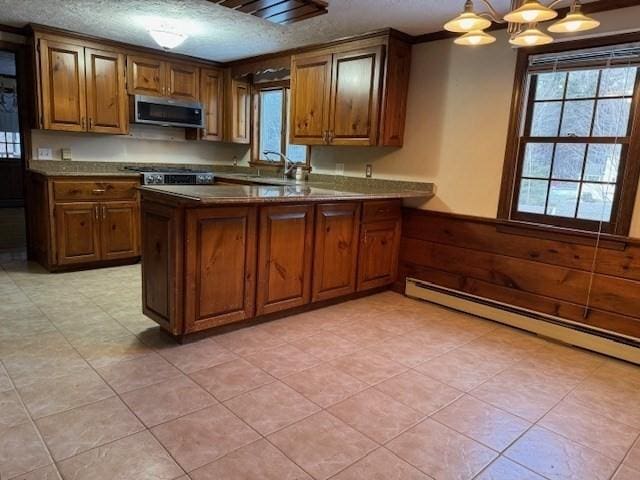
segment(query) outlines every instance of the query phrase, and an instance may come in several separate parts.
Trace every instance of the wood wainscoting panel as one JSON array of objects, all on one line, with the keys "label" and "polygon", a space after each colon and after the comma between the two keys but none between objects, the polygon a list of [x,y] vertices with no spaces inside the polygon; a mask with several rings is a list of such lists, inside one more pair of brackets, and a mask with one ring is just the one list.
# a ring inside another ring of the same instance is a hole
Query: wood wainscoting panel
[{"label": "wood wainscoting panel", "polygon": [[499,228],[501,221],[410,209],[405,208],[400,253],[400,271],[398,289],[402,288],[405,278],[409,276],[452,289],[558,317],[581,324],[640,339],[640,241],[629,239],[622,249],[602,248],[584,244],[579,238],[572,242],[568,234],[560,240],[555,238],[543,239],[516,233],[517,229],[507,232]]}]

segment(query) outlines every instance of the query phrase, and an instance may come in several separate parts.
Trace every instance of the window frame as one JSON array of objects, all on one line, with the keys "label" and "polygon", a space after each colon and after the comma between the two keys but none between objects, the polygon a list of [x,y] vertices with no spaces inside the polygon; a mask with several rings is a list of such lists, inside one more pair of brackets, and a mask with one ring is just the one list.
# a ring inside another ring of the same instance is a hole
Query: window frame
[{"label": "window frame", "polygon": [[[509,124],[497,218],[512,224],[523,225],[534,225],[550,231],[573,231],[591,233],[596,233],[601,230],[599,221],[563,217],[517,211],[517,204],[524,163],[525,145],[532,137],[523,136],[528,130],[533,112],[534,92],[530,85],[528,67],[530,55],[553,53],[599,47],[605,47],[640,41],[640,33],[635,32],[604,37],[571,41],[528,49],[522,48],[518,50]],[[638,72],[631,104],[628,137],[621,137],[629,141],[622,145],[620,163],[615,195],[612,206],[610,222],[602,222],[602,233],[626,237],[629,233],[640,176],[640,72]],[[557,137],[555,143],[609,143],[597,137]],[[584,142],[588,138],[595,139],[590,142]]]},{"label": "window frame", "polygon": [[[253,85],[252,107],[253,111],[253,136],[251,144],[251,157],[250,166],[284,167],[284,162],[282,158],[274,159],[273,161],[262,159],[260,149],[260,123],[261,113],[260,109],[261,103],[261,92],[272,90],[283,90],[283,110],[282,114],[284,131],[281,137],[281,151],[286,154],[286,148],[289,143],[288,141],[290,129],[289,113],[290,97],[290,80],[283,80],[279,81],[257,83]],[[305,161],[298,164],[306,171],[311,171],[310,160],[310,146],[306,145],[306,154]]]}]

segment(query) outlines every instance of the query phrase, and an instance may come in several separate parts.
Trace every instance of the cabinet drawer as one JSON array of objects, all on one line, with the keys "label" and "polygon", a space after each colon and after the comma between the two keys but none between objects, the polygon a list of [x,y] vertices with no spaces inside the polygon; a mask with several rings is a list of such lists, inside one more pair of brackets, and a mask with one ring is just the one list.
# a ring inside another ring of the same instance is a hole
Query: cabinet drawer
[{"label": "cabinet drawer", "polygon": [[82,200],[93,201],[102,199],[115,200],[120,200],[135,199],[137,195],[138,182],[134,181],[111,181],[107,180],[103,181],[91,181],[57,180],[53,182],[54,199],[58,201],[65,200],[65,201]]},{"label": "cabinet drawer", "polygon": [[364,202],[363,207],[362,222],[370,222],[382,220],[393,220],[401,217],[401,207],[402,205],[401,200],[383,200],[379,201],[372,201]]}]

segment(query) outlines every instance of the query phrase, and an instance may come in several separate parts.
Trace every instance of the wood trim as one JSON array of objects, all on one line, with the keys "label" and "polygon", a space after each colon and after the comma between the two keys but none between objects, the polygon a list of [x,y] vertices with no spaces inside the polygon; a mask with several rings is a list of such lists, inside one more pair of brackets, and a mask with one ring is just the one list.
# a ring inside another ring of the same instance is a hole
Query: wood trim
[{"label": "wood trim", "polygon": [[[582,11],[587,14],[591,14],[624,8],[632,7],[640,5],[640,1],[636,0],[600,0],[589,3],[584,3],[582,7]],[[426,43],[445,39],[456,38],[459,34],[442,30],[413,36],[413,44]],[[504,23],[493,23],[486,31],[497,31],[507,29],[508,24]],[[560,17],[569,12],[569,7],[557,9]]]},{"label": "wood trim", "polygon": [[[499,228],[503,223],[499,220],[409,209],[404,209],[400,265],[400,282],[395,285],[400,289],[405,277],[412,276],[449,288],[472,294],[621,334],[640,338],[640,309],[637,292],[640,287],[640,239],[630,239],[622,248],[605,249],[581,243],[584,235],[576,237],[532,238],[516,230],[504,230]],[[593,286],[589,300],[589,308],[585,309],[589,285]]]},{"label": "wood trim", "polygon": [[[526,102],[530,101],[529,88],[527,81],[528,58],[532,55],[607,46],[640,41],[640,31],[608,36],[582,39],[529,49],[519,49],[517,58],[510,114],[497,215],[498,218],[507,221],[514,221],[512,215],[518,182],[517,173],[520,167],[522,154],[520,150],[521,141],[520,134],[523,124],[522,112]],[[628,149],[619,177],[618,190],[614,204],[613,217],[607,232],[620,236],[625,236],[629,233],[640,176],[640,75],[638,75],[632,109],[631,130]],[[536,222],[537,217],[523,214],[517,218],[521,221]],[[576,228],[587,228],[585,223],[578,221],[569,226]],[[527,108],[527,115],[531,114],[530,104]]]}]

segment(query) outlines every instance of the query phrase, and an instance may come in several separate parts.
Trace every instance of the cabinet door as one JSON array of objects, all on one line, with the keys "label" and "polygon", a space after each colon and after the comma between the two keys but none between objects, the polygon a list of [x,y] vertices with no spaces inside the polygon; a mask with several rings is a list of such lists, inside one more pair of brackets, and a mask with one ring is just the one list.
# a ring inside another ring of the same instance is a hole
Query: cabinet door
[{"label": "cabinet door", "polygon": [[328,130],[331,83],[332,56],[329,54],[316,56],[296,56],[292,57],[291,72],[290,143],[303,144],[313,145],[326,143],[326,134]]},{"label": "cabinet door", "polygon": [[224,99],[223,95],[224,91],[224,80],[222,71],[211,69],[201,69],[200,82],[200,100],[203,105],[205,118],[205,126],[200,137],[205,140],[216,141],[221,141],[223,138],[223,113]]},{"label": "cabinet door", "polygon": [[194,209],[187,212],[186,225],[186,303],[185,308],[186,334],[220,325],[251,318],[254,314],[256,254],[257,244],[256,207],[230,207],[224,208]]},{"label": "cabinet door", "polygon": [[42,118],[43,129],[70,131],[86,131],[86,104],[84,48],[76,45],[40,39],[40,74]]},{"label": "cabinet door", "polygon": [[251,96],[249,83],[239,80],[231,79],[229,83],[230,87],[229,96],[228,100],[230,104],[230,110],[229,141],[235,143],[246,144],[250,144],[250,120]]},{"label": "cabinet door", "polygon": [[124,134],[128,132],[128,104],[125,83],[125,64],[124,55],[119,53],[97,50],[86,48],[85,53],[88,130],[93,132],[117,134]]},{"label": "cabinet door", "polygon": [[55,221],[57,260],[57,265],[63,265],[92,262],[100,260],[100,251],[99,204],[91,202],[84,203],[55,204]]},{"label": "cabinet door", "polygon": [[166,96],[166,63],[156,58],[133,56],[127,56],[127,86],[129,94],[134,94],[156,96]]},{"label": "cabinet door", "polygon": [[139,207],[137,201],[123,201],[121,202],[104,202],[99,205],[101,220],[100,224],[101,236],[101,251],[103,260],[111,260],[128,258],[132,258],[140,255],[139,246]]},{"label": "cabinet door", "polygon": [[167,66],[167,91],[166,95],[173,98],[185,100],[198,101],[198,68],[190,65],[178,63],[169,63]]},{"label": "cabinet door", "polygon": [[364,223],[361,228],[361,244],[359,257],[358,278],[358,291],[385,286],[395,281],[397,272],[401,220]]},{"label": "cabinet door", "polygon": [[313,290],[312,297],[313,301],[323,300],[352,293],[356,290],[357,255],[359,239],[360,203],[341,203],[339,204],[330,204],[318,205],[316,211],[315,241],[313,273]]},{"label": "cabinet door", "polygon": [[313,205],[282,205],[262,208],[260,212],[257,302],[257,314],[261,315],[288,309],[309,303],[311,294],[311,273],[313,246]]},{"label": "cabinet door", "polygon": [[333,54],[331,102],[329,125],[329,143],[336,145],[376,145],[378,136],[378,126],[380,102],[380,83],[382,63],[383,46],[375,46]]}]

